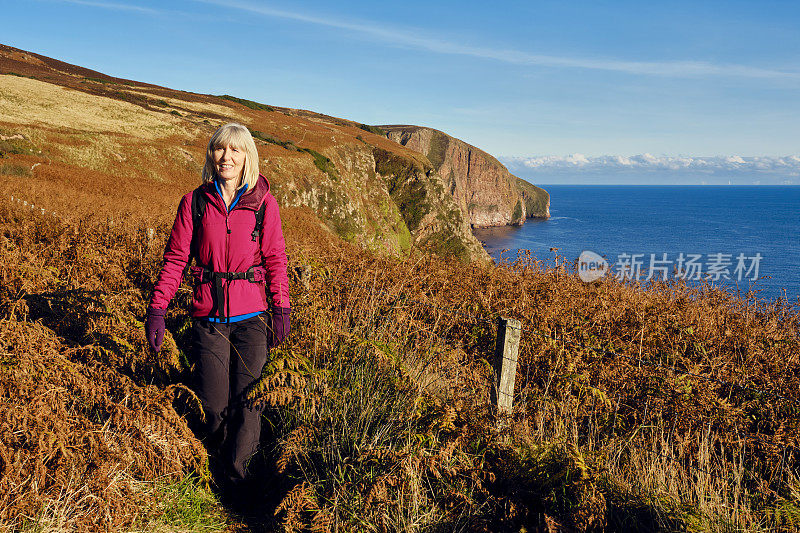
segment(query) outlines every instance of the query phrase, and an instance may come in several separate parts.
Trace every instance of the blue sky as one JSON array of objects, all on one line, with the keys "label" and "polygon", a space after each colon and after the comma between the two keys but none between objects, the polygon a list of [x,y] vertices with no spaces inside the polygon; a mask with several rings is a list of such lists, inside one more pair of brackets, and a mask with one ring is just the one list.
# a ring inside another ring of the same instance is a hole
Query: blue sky
[{"label": "blue sky", "polygon": [[156,2],[149,0],[0,0],[3,17],[0,42],[117,76],[202,93],[231,94],[271,104],[303,108],[371,124],[406,123],[435,127],[497,155],[518,158],[579,153],[587,156],[651,154],[658,156],[785,156],[800,153],[800,3],[760,1],[566,2],[562,1],[500,2],[277,2],[257,0]]}]

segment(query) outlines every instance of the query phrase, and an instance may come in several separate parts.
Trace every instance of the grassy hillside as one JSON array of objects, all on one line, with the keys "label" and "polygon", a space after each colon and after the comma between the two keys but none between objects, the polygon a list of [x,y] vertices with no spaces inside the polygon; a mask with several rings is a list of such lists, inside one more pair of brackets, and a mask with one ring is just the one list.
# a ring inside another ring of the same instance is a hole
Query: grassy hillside
[{"label": "grassy hillside", "polygon": [[[301,110],[279,108],[230,96],[199,95],[116,78],[6,46],[0,45],[0,173],[6,177],[5,190],[47,210],[65,216],[95,215],[145,217],[154,225],[172,218],[180,196],[197,186],[208,138],[219,125],[234,120],[249,126],[257,143],[262,173],[271,181],[273,193],[283,208],[308,208],[333,236],[368,248],[391,253],[404,253],[416,246],[442,253],[455,253],[464,259],[488,257],[459,216],[452,198],[439,193],[445,189],[426,157],[361,128],[358,123]],[[398,205],[396,197],[413,188],[427,207],[424,215],[410,228],[408,206]],[[391,157],[392,166],[381,165],[386,153]]]}]

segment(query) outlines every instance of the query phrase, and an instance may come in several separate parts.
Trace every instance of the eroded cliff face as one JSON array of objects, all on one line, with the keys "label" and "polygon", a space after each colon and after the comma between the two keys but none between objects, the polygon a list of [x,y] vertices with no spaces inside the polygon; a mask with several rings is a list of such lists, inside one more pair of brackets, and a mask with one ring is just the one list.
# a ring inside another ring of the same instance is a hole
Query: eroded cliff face
[{"label": "eroded cliff face", "polygon": [[444,180],[447,189],[471,225],[480,227],[523,224],[526,218],[549,218],[549,193],[513,175],[498,161],[488,153],[435,129],[408,125],[378,126],[385,131],[388,138],[406,147],[426,155],[433,165],[435,170]]},{"label": "eroded cliff face", "polygon": [[[324,152],[338,170],[336,174],[305,179],[303,173],[281,171],[280,184],[272,191],[282,206],[311,208],[339,237],[371,249],[403,253],[415,246],[443,254],[451,254],[463,260],[489,260],[489,256],[471,231],[454,199],[448,194],[443,181],[425,157],[412,157],[371,144],[362,138],[360,145],[342,144],[330,148]],[[307,166],[305,173],[313,173],[313,169]],[[272,163],[278,163],[279,159],[273,156]]]},{"label": "eroded cliff face", "polygon": [[462,211],[447,190],[444,181],[426,158],[415,159],[378,147],[373,147],[373,154],[376,172],[382,177],[392,199],[399,210],[416,244],[423,248],[444,254],[451,254],[463,260],[474,259],[489,260],[488,254],[471,232],[469,223],[464,217]]}]

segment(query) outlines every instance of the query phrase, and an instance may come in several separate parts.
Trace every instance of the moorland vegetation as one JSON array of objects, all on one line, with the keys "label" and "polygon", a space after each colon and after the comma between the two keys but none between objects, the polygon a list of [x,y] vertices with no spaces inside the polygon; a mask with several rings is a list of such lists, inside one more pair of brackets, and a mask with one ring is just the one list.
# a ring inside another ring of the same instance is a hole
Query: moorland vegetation
[{"label": "moorland vegetation", "polygon": [[[191,94],[115,78],[0,45],[0,254],[0,529],[15,531],[611,531],[791,531],[800,529],[798,454],[800,338],[799,302],[761,302],[755,294],[670,282],[633,285],[610,279],[584,285],[563,258],[521,258],[503,266],[469,260],[478,245],[456,231],[465,221],[427,157],[384,138],[384,130],[307,111],[275,107],[236,98]],[[275,351],[248,399],[267,405],[254,507],[245,512],[221,504],[214,491],[206,455],[187,423],[203,414],[189,386],[189,286],[182,287],[168,313],[165,349],[156,357],[147,351],[142,322],[179,197],[197,185],[206,140],[215,127],[229,120],[244,122],[255,133],[264,170],[280,202],[290,264],[293,323],[290,339]],[[512,415],[499,418],[492,405],[497,318],[520,319],[522,332]]]},{"label": "moorland vegetation", "polygon": [[[333,239],[308,217],[288,211],[286,217],[295,323],[289,341],[276,350],[248,399],[268,405],[262,449],[256,459],[261,481],[257,505],[247,515],[226,511],[209,491],[207,457],[185,422],[201,413],[189,387],[188,288],[182,289],[169,314],[166,347],[158,357],[147,352],[142,323],[169,227],[148,228],[89,217],[69,223],[5,200],[0,206],[0,327],[3,331],[0,409],[0,519],[6,529],[29,531],[88,530],[206,530],[218,528],[295,531],[549,530],[598,531],[791,531],[800,523],[797,473],[799,316],[796,304],[759,302],[754,295],[734,295],[722,289],[665,283],[640,288],[612,280],[586,285],[563,263],[546,265],[524,256],[511,265],[465,263],[417,249],[404,258],[388,257]],[[499,424],[491,402],[496,317],[517,317],[523,324],[513,415]]]}]

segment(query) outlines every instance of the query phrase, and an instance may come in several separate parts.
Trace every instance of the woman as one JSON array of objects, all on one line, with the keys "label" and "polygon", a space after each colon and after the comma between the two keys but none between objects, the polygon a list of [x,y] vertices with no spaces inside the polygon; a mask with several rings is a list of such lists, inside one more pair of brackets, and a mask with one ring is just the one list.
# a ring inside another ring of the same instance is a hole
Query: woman
[{"label": "woman", "polygon": [[[267,180],[259,174],[257,149],[249,130],[240,124],[231,123],[218,128],[209,141],[202,176],[202,185],[182,198],[164,256],[163,266],[151,297],[146,322],[146,334],[151,347],[156,353],[160,350],[165,330],[164,317],[168,305],[179,285],[191,257],[195,258],[197,266],[190,269],[195,279],[192,309],[193,325],[192,337],[195,362],[194,388],[201,401],[205,415],[203,437],[210,454],[218,460],[223,484],[241,485],[247,476],[247,462],[257,449],[261,424],[261,410],[245,405],[242,394],[259,376],[267,358],[268,349],[280,343],[290,331],[290,316],[286,254],[278,207]],[[257,222],[263,213],[260,231]],[[265,312],[271,310],[271,321]]]}]

